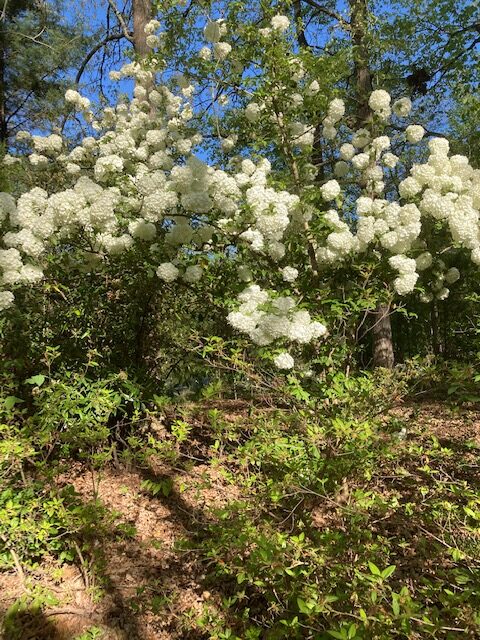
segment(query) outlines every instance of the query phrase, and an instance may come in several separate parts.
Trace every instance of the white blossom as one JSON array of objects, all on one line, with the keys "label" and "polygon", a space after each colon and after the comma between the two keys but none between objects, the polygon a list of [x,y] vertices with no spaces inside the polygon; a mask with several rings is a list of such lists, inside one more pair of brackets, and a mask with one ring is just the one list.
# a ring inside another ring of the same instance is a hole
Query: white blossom
[{"label": "white blossom", "polygon": [[412,104],[411,100],[407,97],[402,97],[394,102],[392,106],[393,113],[399,117],[404,117],[408,116],[412,108]]},{"label": "white blossom", "polygon": [[391,97],[387,91],[380,89],[372,92],[369,98],[369,105],[374,112],[381,112],[389,108],[391,100]]},{"label": "white blossom", "polygon": [[170,262],[167,262],[160,264],[156,271],[156,274],[159,278],[168,283],[175,281],[178,277],[180,273],[179,269],[175,265]]},{"label": "white blossom", "polygon": [[335,180],[330,180],[324,184],[320,189],[322,197],[325,201],[329,201],[333,200],[340,194],[341,190],[339,183]]},{"label": "white blossom", "polygon": [[271,20],[271,25],[273,29],[282,33],[286,31],[290,25],[290,21],[288,17],[284,15],[276,14],[278,15],[273,16]]},{"label": "white blossom", "polygon": [[274,362],[275,366],[279,369],[284,370],[292,369],[294,366],[294,360],[291,355],[286,352],[283,352],[274,357]]},{"label": "white blossom", "polygon": [[406,129],[405,133],[406,135],[407,141],[413,144],[420,142],[423,138],[425,134],[424,128],[420,125],[409,125]]},{"label": "white blossom", "polygon": [[213,52],[215,57],[219,60],[224,60],[228,56],[232,49],[231,45],[226,42],[215,42],[213,46]]},{"label": "white blossom", "polygon": [[287,266],[282,269],[282,276],[285,282],[294,282],[297,278],[299,273],[297,269],[293,267],[289,266]]}]

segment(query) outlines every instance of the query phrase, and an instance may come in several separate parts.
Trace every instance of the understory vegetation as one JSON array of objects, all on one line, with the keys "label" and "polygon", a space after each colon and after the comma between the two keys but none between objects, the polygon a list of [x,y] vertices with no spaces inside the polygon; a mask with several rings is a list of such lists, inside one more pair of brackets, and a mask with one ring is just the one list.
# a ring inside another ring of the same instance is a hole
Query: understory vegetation
[{"label": "understory vegetation", "polygon": [[[478,483],[478,415],[474,409],[480,390],[465,364],[445,374],[440,364],[404,367],[402,373],[333,374],[327,382],[316,385],[316,395],[292,383],[234,399],[213,382],[192,395],[142,397],[141,389],[124,374],[93,380],[87,375],[31,376],[19,390],[5,373],[3,381],[12,393],[2,401],[0,538],[4,543],[0,559],[4,573],[4,620],[6,638],[246,638],[442,638],[477,637],[480,632],[479,490]],[[72,590],[70,566],[83,596],[79,607],[77,592]]]}]

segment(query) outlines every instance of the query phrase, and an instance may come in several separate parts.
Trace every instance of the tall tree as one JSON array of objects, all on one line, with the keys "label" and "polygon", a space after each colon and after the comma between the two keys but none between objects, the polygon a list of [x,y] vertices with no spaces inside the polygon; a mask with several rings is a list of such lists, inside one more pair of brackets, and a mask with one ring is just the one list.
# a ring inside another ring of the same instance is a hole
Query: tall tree
[{"label": "tall tree", "polygon": [[[372,115],[368,100],[373,87],[368,48],[367,42],[369,13],[367,0],[349,0],[350,8],[350,29],[353,51],[355,90],[355,97],[357,104],[358,127],[364,125]],[[371,326],[373,351],[373,366],[392,369],[395,361],[390,316],[390,306],[385,303],[379,303],[372,315],[372,322]]]},{"label": "tall tree", "polygon": [[79,65],[88,44],[88,39],[84,36],[80,27],[70,24],[61,2],[39,2],[35,0],[5,0],[0,17],[0,142],[7,151],[15,133],[20,129],[47,131],[51,129],[63,108],[63,98],[69,73]]},{"label": "tall tree", "polygon": [[145,27],[152,18],[152,4],[151,0],[132,0],[133,18],[133,42],[135,51],[140,57],[144,57],[148,54],[150,50],[147,45],[146,38]]}]

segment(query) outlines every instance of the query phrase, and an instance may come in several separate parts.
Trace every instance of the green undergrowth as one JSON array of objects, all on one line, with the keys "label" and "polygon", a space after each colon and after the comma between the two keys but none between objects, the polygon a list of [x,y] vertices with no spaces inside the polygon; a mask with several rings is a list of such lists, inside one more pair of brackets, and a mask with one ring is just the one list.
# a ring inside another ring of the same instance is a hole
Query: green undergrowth
[{"label": "green undergrowth", "polygon": [[[49,596],[42,597],[29,577],[47,558],[57,566],[77,564],[91,597],[101,598],[106,584],[101,540],[132,540],[137,532],[124,514],[109,511],[98,497],[98,483],[106,466],[142,470],[139,491],[173,508],[199,465],[216,472],[230,490],[219,506],[199,506],[190,525],[191,534],[178,544],[179,563],[186,553],[198,565],[202,589],[211,594],[199,608],[177,613],[174,595],[139,586],[130,604],[133,617],[148,609],[161,618],[167,611],[175,614],[177,637],[216,640],[293,639],[404,639],[480,637],[480,488],[478,482],[479,441],[474,439],[472,396],[477,381],[463,378],[453,366],[447,403],[434,405],[435,420],[429,421],[429,408],[409,400],[408,409],[391,410],[409,392],[404,372],[329,376],[317,390],[291,377],[286,380],[281,409],[268,398],[233,401],[207,395],[187,402],[158,396],[146,402],[138,388],[124,374],[95,380],[78,373],[54,379],[42,374],[28,379],[20,389],[4,378],[7,393],[2,397],[0,459],[0,570],[18,572],[27,591],[5,617],[14,638],[16,610],[34,603],[37,608],[50,606]],[[88,501],[62,480],[72,465],[79,465],[93,485]],[[463,425],[462,431],[442,427],[442,422]],[[414,375],[426,385],[424,368]]]},{"label": "green undergrowth", "polygon": [[233,434],[230,426],[214,445],[226,454],[229,481],[240,489],[242,497],[216,513],[216,520],[200,539],[202,553],[208,558],[212,585],[223,581],[226,596],[219,607],[211,607],[200,621],[212,638],[360,638],[364,639],[477,637],[480,633],[480,545],[479,541],[480,495],[478,484],[478,445],[472,441],[442,443],[416,423],[395,418],[361,422],[341,416],[324,422],[309,415],[275,412],[243,424]]}]

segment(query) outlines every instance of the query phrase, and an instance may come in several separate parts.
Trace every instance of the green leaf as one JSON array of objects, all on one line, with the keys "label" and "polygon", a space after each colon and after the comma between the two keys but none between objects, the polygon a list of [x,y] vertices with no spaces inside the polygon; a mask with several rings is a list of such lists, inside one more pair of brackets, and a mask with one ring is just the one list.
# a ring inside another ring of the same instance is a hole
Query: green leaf
[{"label": "green leaf", "polygon": [[14,406],[15,404],[24,402],[23,400],[14,396],[7,396],[4,401],[5,407],[7,410],[11,410]]},{"label": "green leaf", "polygon": [[392,597],[392,609],[395,616],[398,616],[400,612],[399,596],[397,594],[393,594]]},{"label": "green leaf", "polygon": [[45,379],[46,379],[44,375],[40,374],[33,376],[28,379],[25,381],[27,384],[31,384],[36,386],[40,386],[44,383]]},{"label": "green leaf", "polygon": [[297,604],[300,612],[307,615],[310,613],[310,609],[307,605],[305,601],[300,598],[297,598]]},{"label": "green leaf", "polygon": [[380,570],[374,563],[369,561],[368,564],[370,571],[372,574],[377,576],[382,577],[382,574]]},{"label": "green leaf", "polygon": [[474,519],[478,519],[477,516],[477,514],[469,507],[465,506],[464,509],[465,514],[473,518]]},{"label": "green leaf", "polygon": [[382,571],[381,575],[383,579],[386,579],[392,575],[396,568],[396,565],[391,565],[386,568],[386,569]]}]

